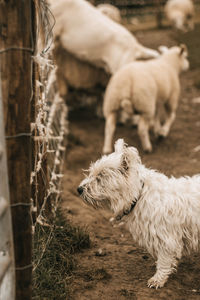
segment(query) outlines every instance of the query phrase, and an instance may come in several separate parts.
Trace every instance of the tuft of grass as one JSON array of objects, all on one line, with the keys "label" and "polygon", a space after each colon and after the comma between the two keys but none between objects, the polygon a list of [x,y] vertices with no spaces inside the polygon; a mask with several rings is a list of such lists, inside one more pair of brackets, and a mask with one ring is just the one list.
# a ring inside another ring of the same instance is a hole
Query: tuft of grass
[{"label": "tuft of grass", "polygon": [[86,271],[82,274],[81,274],[84,280],[89,282],[90,281],[104,281],[106,282],[112,278],[112,277],[104,268],[100,268],[100,269],[91,270],[86,272]]},{"label": "tuft of grass", "polygon": [[76,264],[73,254],[86,248],[90,248],[90,241],[89,236],[85,230],[78,227],[71,226],[63,216],[60,211],[58,211],[53,226],[53,231],[51,227],[43,227],[38,224],[34,235],[33,248],[33,265],[38,267],[33,272],[33,299],[38,300],[65,300],[70,294],[70,289],[69,282]]}]

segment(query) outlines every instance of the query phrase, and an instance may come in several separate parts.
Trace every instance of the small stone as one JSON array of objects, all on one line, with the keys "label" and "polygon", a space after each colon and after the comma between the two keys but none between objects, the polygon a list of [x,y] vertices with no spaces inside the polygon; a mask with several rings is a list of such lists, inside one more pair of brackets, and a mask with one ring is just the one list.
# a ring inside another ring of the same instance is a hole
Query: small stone
[{"label": "small stone", "polygon": [[95,252],[95,256],[101,256],[101,257],[106,255],[106,251],[100,248]]}]

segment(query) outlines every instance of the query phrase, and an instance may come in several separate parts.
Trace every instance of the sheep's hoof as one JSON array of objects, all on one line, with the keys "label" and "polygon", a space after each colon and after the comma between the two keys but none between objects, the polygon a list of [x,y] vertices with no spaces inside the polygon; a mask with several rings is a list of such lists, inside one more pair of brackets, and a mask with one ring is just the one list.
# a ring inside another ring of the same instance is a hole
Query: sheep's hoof
[{"label": "sheep's hoof", "polygon": [[163,141],[165,138],[166,137],[162,135],[158,135],[157,138],[158,141]]},{"label": "sheep's hoof", "polygon": [[146,154],[148,154],[152,152],[152,146],[151,145],[147,147],[144,147],[143,150]]},{"label": "sheep's hoof", "polygon": [[168,130],[164,128],[161,128],[159,132],[157,133],[159,140],[161,138],[162,139],[166,138],[168,134]]}]

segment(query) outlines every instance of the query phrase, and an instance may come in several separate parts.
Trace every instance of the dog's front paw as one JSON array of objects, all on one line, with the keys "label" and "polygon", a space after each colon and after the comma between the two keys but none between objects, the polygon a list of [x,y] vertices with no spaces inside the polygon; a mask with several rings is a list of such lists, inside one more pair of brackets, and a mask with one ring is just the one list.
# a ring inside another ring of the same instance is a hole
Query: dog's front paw
[{"label": "dog's front paw", "polygon": [[154,276],[148,280],[147,286],[150,288],[155,288],[157,289],[163,287],[165,283],[165,280],[159,280],[155,277]]}]

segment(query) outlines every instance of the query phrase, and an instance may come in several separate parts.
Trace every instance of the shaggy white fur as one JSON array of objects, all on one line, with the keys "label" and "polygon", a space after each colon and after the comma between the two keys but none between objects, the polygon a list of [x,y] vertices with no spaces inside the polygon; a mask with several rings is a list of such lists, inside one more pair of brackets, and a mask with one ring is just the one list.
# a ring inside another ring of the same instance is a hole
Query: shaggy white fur
[{"label": "shaggy white fur", "polygon": [[[189,254],[190,252],[199,250],[200,228],[200,174],[192,177],[170,178],[154,170],[148,169],[142,164],[136,148],[132,147],[127,147],[122,138],[115,143],[115,151],[109,155],[105,155],[90,166],[89,175],[83,180],[78,188],[78,191],[84,201],[96,207],[106,207],[111,209],[117,216],[124,213],[124,219],[127,227],[131,233],[135,242],[146,249],[156,260],[156,273],[148,282],[148,287],[163,287],[169,276],[175,269],[179,260],[183,254]],[[136,202],[135,207],[131,209],[134,202]]]}]

